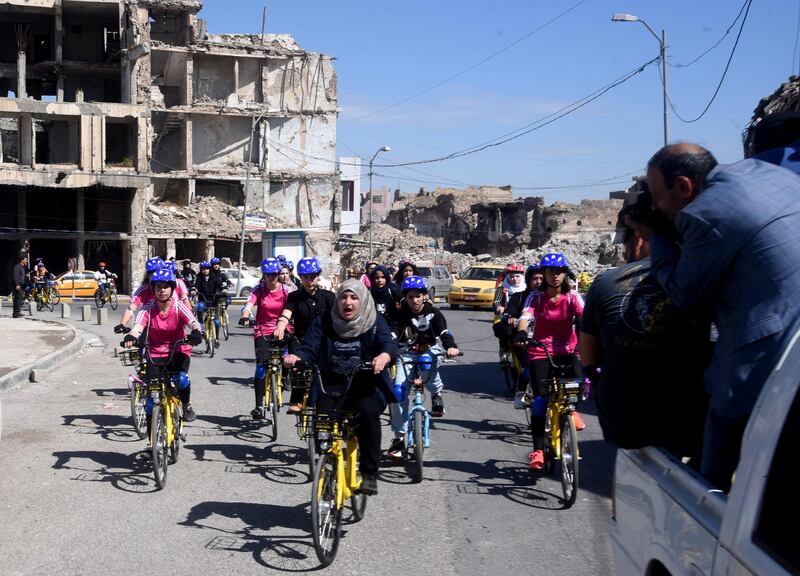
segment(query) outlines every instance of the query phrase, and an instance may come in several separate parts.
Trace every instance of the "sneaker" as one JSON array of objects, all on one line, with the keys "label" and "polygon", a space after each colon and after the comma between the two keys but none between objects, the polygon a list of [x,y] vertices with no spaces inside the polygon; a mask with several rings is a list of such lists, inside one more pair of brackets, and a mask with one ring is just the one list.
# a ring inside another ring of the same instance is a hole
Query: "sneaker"
[{"label": "sneaker", "polygon": [[387,453],[389,457],[393,459],[402,459],[404,454],[405,448],[405,442],[403,438],[395,438],[392,442],[389,448]]},{"label": "sneaker", "polygon": [[150,448],[148,446],[148,448],[140,452],[137,456],[138,459],[152,462],[152,452]]},{"label": "sneaker", "polygon": [[432,396],[432,406],[431,410],[430,415],[434,417],[441,417],[445,412],[443,400],[440,394]]},{"label": "sneaker", "polygon": [[577,411],[572,412],[573,421],[576,431],[580,431],[585,429],[586,425],[583,419]]},{"label": "sneaker", "polygon": [[188,403],[183,405],[183,422],[192,422],[196,420],[196,414],[192,408],[191,404]]},{"label": "sneaker", "polygon": [[257,407],[250,411],[250,413],[251,417],[256,420],[260,420],[264,418],[264,408],[262,407]]},{"label": "sneaker", "polygon": [[369,495],[377,495],[378,491],[378,487],[377,476],[374,474],[364,474],[362,480],[360,490],[362,494]]},{"label": "sneaker", "polygon": [[525,391],[518,391],[515,396],[513,403],[515,409],[522,410],[526,408],[525,399]]},{"label": "sneaker", "polygon": [[302,403],[295,403],[290,405],[287,409],[287,413],[290,414],[298,414],[302,413],[303,409],[303,407]]},{"label": "sneaker", "polygon": [[544,468],[544,452],[541,450],[536,450],[530,454],[529,468],[535,470],[540,470]]}]

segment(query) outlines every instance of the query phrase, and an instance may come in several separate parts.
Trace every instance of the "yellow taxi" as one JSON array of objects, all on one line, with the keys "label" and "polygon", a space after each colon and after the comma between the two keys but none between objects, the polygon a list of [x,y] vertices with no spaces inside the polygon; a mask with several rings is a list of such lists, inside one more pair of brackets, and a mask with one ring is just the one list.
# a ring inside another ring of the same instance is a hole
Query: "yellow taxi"
[{"label": "yellow taxi", "polygon": [[59,275],[55,278],[56,286],[62,297],[81,297],[92,298],[95,292],[98,288],[98,284],[95,279],[94,275],[94,271],[86,270],[78,270],[74,272],[68,271]]},{"label": "yellow taxi", "polygon": [[475,264],[457,279],[453,283],[448,293],[447,301],[451,309],[457,309],[461,306],[484,307],[491,307],[493,302],[498,278],[504,269],[503,265],[483,264]]}]

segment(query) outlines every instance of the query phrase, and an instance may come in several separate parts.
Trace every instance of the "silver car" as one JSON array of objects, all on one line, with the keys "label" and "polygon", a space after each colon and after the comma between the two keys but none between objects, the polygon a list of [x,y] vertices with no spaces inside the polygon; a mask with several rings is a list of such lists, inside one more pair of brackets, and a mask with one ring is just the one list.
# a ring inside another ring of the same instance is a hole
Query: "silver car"
[{"label": "silver car", "polygon": [[452,276],[446,268],[442,266],[417,266],[418,273],[424,280],[428,288],[428,294],[431,301],[434,302],[437,295],[445,299],[453,282]]}]

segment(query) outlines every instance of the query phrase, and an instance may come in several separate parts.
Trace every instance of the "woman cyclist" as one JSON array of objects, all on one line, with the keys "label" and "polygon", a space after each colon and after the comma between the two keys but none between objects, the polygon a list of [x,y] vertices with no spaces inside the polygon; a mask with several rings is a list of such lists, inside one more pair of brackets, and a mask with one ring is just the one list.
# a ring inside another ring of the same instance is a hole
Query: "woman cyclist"
[{"label": "woman cyclist", "polygon": [[140,286],[131,296],[128,308],[126,309],[120,322],[113,330],[117,333],[121,333],[125,332],[127,324],[136,311],[145,304],[155,300],[155,296],[150,281],[151,275],[157,271],[165,267],[165,263],[162,258],[158,257],[146,260],[145,272]]},{"label": "woman cyclist", "polygon": [[369,276],[369,288],[377,310],[390,325],[395,321],[399,307],[400,302],[402,298],[402,294],[398,286],[391,281],[391,277],[387,268],[382,265],[375,265],[372,269]]},{"label": "woman cyclist", "polygon": [[395,275],[394,281],[398,286],[402,286],[404,279],[411,276],[418,276],[418,270],[416,266],[413,262],[404,259],[399,262],[397,271]]},{"label": "woman cyclist", "polygon": [[[177,374],[176,381],[179,396],[183,406],[183,419],[187,422],[195,421],[196,415],[190,403],[191,388],[188,373],[192,346],[200,344],[202,340],[199,324],[186,304],[173,297],[176,286],[176,278],[170,269],[161,269],[154,272],[149,280],[155,296],[153,300],[145,304],[137,315],[134,328],[124,337],[124,346],[129,349],[136,343],[141,335],[146,331],[144,346],[148,349],[150,357],[156,361],[147,363],[147,378],[159,376],[162,371]],[[168,358],[176,341],[186,338],[186,328],[191,331],[188,337],[189,344],[183,344],[173,355],[169,365],[159,365],[158,361]],[[148,398],[146,408],[148,416],[152,410],[152,399]]]},{"label": "woman cyclist", "polygon": [[284,362],[289,368],[299,361],[315,363],[319,368],[326,390],[344,390],[350,370],[361,362],[372,362],[372,372],[357,372],[353,378],[353,382],[346,397],[334,398],[324,395],[317,396],[316,406],[321,412],[339,409],[360,412],[359,425],[356,430],[359,444],[359,468],[362,475],[361,489],[364,494],[377,495],[377,475],[381,441],[381,426],[380,417],[389,402],[395,401],[387,368],[397,356],[397,346],[384,319],[377,312],[368,289],[358,279],[347,279],[338,289],[335,306],[325,314],[317,318],[294,354],[286,355]]},{"label": "woman cyclist", "polygon": [[[526,301],[517,328],[515,343],[526,347],[534,399],[531,408],[531,427],[534,449],[530,456],[529,467],[537,471],[544,467],[545,420],[548,384],[551,378],[551,366],[544,349],[528,344],[528,326],[532,324],[533,338],[546,346],[556,365],[574,365],[577,342],[575,326],[583,314],[583,304],[571,287],[568,276],[572,276],[566,258],[561,253],[548,253],[543,256],[540,265],[544,275],[541,291],[532,292]],[[582,428],[582,421],[576,420],[576,428]]]},{"label": "woman cyclist", "polygon": [[295,291],[299,288],[294,281],[293,274],[293,268],[294,266],[292,262],[284,259],[285,260],[280,261],[281,267],[278,277],[278,281],[285,286],[290,293]]},{"label": "woman cyclist", "polygon": [[[295,336],[299,339],[303,338],[317,317],[328,312],[334,306],[335,296],[332,292],[320,289],[318,283],[322,268],[320,262],[315,258],[303,258],[298,263],[297,267],[303,287],[291,293],[288,297],[286,305],[277,321],[273,336],[279,340],[283,340],[285,331],[292,321]],[[290,405],[286,413],[295,414],[300,413],[303,408],[302,402],[305,390],[293,387],[290,398]]]},{"label": "woman cyclist", "polygon": [[503,281],[496,289],[493,304],[495,311],[495,318],[493,326],[493,331],[499,342],[499,353],[501,361],[509,361],[511,332],[512,328],[507,321],[505,314],[510,298],[515,294],[525,291],[526,286],[524,281],[523,274],[524,269],[521,265],[513,264],[508,264],[505,268]]},{"label": "woman cyclist", "polygon": [[268,258],[263,260],[261,265],[262,277],[261,281],[252,291],[243,310],[239,325],[246,326],[251,324],[251,315],[255,307],[255,321],[253,325],[256,362],[256,369],[254,379],[255,401],[255,407],[250,414],[253,419],[263,419],[265,414],[266,371],[265,364],[269,350],[269,344],[263,337],[273,335],[279,318],[286,305],[289,293],[285,285],[278,281],[281,265],[280,261],[275,258]]}]

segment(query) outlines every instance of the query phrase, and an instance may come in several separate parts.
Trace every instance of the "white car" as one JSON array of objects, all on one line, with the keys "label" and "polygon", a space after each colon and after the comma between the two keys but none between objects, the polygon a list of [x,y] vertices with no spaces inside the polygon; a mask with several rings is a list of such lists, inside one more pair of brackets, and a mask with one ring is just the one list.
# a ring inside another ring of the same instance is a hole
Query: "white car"
[{"label": "white car", "polygon": [[221,268],[222,272],[226,275],[229,281],[229,288],[236,291],[239,297],[247,298],[250,294],[255,286],[259,283],[260,279],[252,275],[246,270],[242,269],[242,274],[241,281],[237,283],[239,276],[239,270],[236,268]]}]

